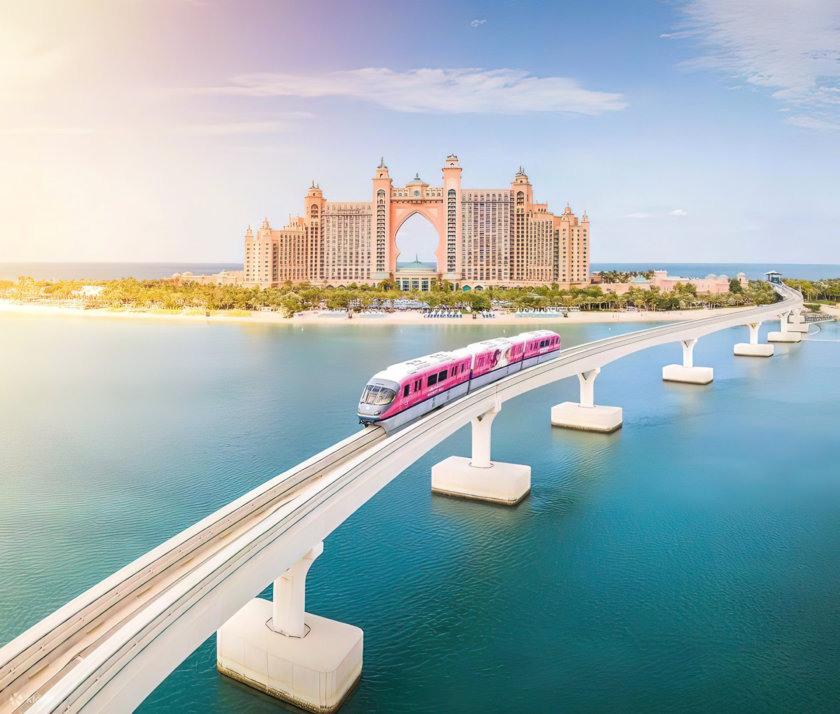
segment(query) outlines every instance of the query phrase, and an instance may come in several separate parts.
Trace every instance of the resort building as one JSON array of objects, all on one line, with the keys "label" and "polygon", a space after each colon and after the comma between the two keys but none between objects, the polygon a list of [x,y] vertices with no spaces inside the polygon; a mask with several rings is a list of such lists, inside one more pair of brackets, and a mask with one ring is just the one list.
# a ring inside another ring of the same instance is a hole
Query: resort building
[{"label": "resort building", "polygon": [[177,284],[192,282],[194,283],[221,286],[235,286],[242,285],[244,281],[244,271],[239,270],[235,271],[223,271],[213,274],[202,274],[196,275],[189,271],[181,273],[176,273],[171,276],[171,280]]},{"label": "resort building", "polygon": [[[508,187],[495,189],[462,188],[459,158],[452,154],[445,159],[441,186],[431,186],[417,175],[403,187],[394,186],[383,160],[373,175],[370,202],[329,202],[314,181],[304,197],[304,215],[292,218],[283,229],[273,229],[266,219],[256,233],[249,227],[245,235],[244,284],[267,287],[307,281],[317,285],[343,286],[392,280],[403,290],[426,290],[438,280],[448,280],[454,289],[468,290],[496,286],[584,285],[589,283],[589,221],[585,212],[580,219],[567,206],[559,216],[549,212],[547,204],[535,202],[531,182],[521,167]],[[428,220],[437,234],[434,265],[398,263],[397,235],[404,222],[416,213]]]},{"label": "resort building", "polygon": [[[730,291],[730,278],[724,274],[719,276],[711,274],[703,278],[696,278],[669,276],[665,270],[654,270],[650,280],[641,275],[634,278],[631,282],[621,283],[603,283],[597,273],[592,278],[592,282],[601,286],[604,291],[611,291],[617,295],[621,295],[634,288],[645,290],[655,287],[664,292],[673,291],[677,285],[692,285],[698,293],[722,294]],[[737,282],[745,289],[750,285],[745,273],[741,272],[736,275]]]}]

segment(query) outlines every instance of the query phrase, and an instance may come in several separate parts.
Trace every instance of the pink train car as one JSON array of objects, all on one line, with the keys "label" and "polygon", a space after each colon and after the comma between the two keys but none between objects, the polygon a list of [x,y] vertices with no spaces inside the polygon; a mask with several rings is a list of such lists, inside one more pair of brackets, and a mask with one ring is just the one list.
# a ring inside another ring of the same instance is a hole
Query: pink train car
[{"label": "pink train car", "polygon": [[509,338],[503,337],[477,342],[450,352],[440,352],[393,365],[373,376],[364,389],[358,408],[360,423],[381,425],[390,432],[443,405],[501,378],[556,357],[561,347],[560,336],[553,332],[541,330],[519,334]]}]

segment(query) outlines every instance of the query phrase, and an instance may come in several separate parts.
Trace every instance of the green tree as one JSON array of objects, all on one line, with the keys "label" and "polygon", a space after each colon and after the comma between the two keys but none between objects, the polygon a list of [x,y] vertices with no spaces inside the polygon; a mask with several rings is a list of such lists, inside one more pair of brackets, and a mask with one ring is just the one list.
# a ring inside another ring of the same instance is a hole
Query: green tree
[{"label": "green tree", "polygon": [[292,317],[303,309],[303,304],[300,296],[294,292],[289,292],[284,294],[280,300],[280,306],[283,317]]}]

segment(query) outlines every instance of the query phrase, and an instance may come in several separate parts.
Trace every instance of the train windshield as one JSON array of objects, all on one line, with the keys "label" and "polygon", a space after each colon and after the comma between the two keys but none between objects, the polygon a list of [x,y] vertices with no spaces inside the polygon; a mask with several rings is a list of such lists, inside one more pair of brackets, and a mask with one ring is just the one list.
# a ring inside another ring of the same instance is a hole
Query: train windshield
[{"label": "train windshield", "polygon": [[360,401],[365,404],[380,405],[390,404],[394,400],[396,393],[394,390],[384,386],[376,385],[367,385],[363,393]]}]

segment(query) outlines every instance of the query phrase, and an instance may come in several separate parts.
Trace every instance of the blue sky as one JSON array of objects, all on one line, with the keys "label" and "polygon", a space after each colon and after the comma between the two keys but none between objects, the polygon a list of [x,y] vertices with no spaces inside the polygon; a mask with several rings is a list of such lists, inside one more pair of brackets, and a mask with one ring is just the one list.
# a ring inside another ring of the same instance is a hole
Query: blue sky
[{"label": "blue sky", "polygon": [[622,2],[295,2],[204,0],[80,0],[70,11],[63,3],[36,1],[0,9],[0,184],[0,260],[241,261],[243,229],[267,216],[275,227],[302,209],[302,194],[314,178],[330,200],[368,200],[372,171],[383,154],[398,186],[418,172],[435,185],[446,153],[460,156],[465,187],[506,187],[521,163],[534,183],[536,197],[558,212],[566,203],[591,215],[593,261],[840,262],[840,199],[840,2],[824,0],[689,0]]}]

